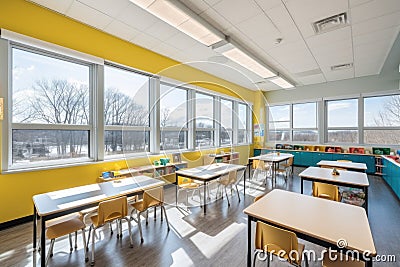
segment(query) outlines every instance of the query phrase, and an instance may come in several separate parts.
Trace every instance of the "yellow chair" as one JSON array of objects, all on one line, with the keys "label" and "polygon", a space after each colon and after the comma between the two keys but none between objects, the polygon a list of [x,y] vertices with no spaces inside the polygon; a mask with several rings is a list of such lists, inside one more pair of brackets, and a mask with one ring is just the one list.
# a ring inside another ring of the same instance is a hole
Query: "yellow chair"
[{"label": "yellow chair", "polygon": [[119,225],[117,238],[122,236],[122,229],[121,225],[120,220],[126,220],[128,224],[128,228],[130,241],[130,247],[133,247],[133,244],[131,232],[131,225],[130,221],[127,217],[128,213],[128,208],[127,197],[125,196],[100,202],[98,206],[97,212],[98,213],[90,217],[91,223],[89,230],[89,234],[92,230],[92,240],[91,263],[92,267],[95,262],[95,242],[94,242],[97,229],[104,226],[106,224],[117,220],[117,229]]},{"label": "yellow chair", "polygon": [[267,194],[263,194],[256,196],[253,200],[253,202],[256,202],[260,199],[266,195]]},{"label": "yellow chair", "polygon": [[168,232],[170,229],[169,224],[166,212],[163,201],[164,193],[163,187],[158,187],[144,191],[142,199],[130,205],[134,208],[131,213],[131,220],[132,219],[136,220],[132,215],[135,211],[137,212],[137,221],[139,229],[141,241],[142,242],[144,241],[142,232],[141,221],[140,217],[142,213],[146,211],[146,224],[148,224],[148,209],[152,207],[161,207],[161,221],[163,221],[163,213],[166,219]]},{"label": "yellow chair", "polygon": [[[192,179],[185,177],[178,176],[178,196],[181,191],[184,190],[186,194],[186,206],[188,206],[189,205],[188,200],[188,191],[191,190],[194,192],[197,191],[198,193],[200,203],[201,205],[201,199],[200,188],[201,184],[199,183],[194,182]],[[192,197],[193,199],[193,194]]]},{"label": "yellow chair", "polygon": [[292,166],[293,168],[293,161],[294,157],[290,157],[287,162],[287,163],[280,164],[279,168],[275,171],[278,173],[282,173],[284,174],[286,179],[290,176],[293,177]]},{"label": "yellow chair", "polygon": [[[301,266],[303,252],[305,247],[303,244],[299,243],[296,234],[290,231],[284,230],[267,224],[259,221],[258,220],[256,224],[255,241],[255,250],[253,262],[253,266],[255,266],[255,263],[258,253],[263,252],[267,254],[267,261],[268,267],[270,262],[270,254],[278,256],[284,259],[291,264],[297,266]],[[308,266],[308,260],[306,256],[305,259],[306,266]]]},{"label": "yellow chair", "polygon": [[69,236],[70,248],[70,252],[74,251],[73,250],[71,233],[75,233],[75,249],[77,249],[77,231],[80,230],[82,231],[82,236],[84,245],[85,261],[88,261],[86,245],[85,230],[85,225],[82,220],[82,217],[77,213],[67,215],[63,216],[50,220],[46,222],[46,237],[51,240],[50,246],[48,254],[46,258],[46,265],[47,265],[49,258],[53,256],[53,250],[56,237],[57,238],[67,235]]},{"label": "yellow chair", "polygon": [[340,197],[339,193],[338,186],[333,185],[324,183],[317,182],[313,182],[313,196],[316,197],[327,199],[335,201],[340,201]]},{"label": "yellow chair", "polygon": [[262,160],[253,160],[252,164],[253,174],[252,176],[254,177],[258,170],[258,172],[260,172],[264,173],[265,178],[269,175],[271,174],[271,169],[272,165],[269,163],[267,163]]},{"label": "yellow chair", "polygon": [[345,254],[340,255],[340,251],[332,254],[332,260],[329,256],[329,254],[327,251],[324,255],[323,259],[322,264],[323,267],[364,267],[365,263],[364,262],[357,259],[355,259]]},{"label": "yellow chair", "polygon": [[216,197],[218,196],[218,194],[220,186],[223,186],[224,188],[225,194],[228,202],[228,206],[230,206],[229,198],[228,197],[227,192],[227,188],[230,187],[232,191],[233,187],[236,189],[239,201],[240,203],[240,195],[238,189],[237,184],[239,180],[238,178],[242,178],[242,177],[244,174],[244,170],[240,171],[232,171],[228,173],[229,174],[223,176],[219,179],[217,181],[218,185]]}]

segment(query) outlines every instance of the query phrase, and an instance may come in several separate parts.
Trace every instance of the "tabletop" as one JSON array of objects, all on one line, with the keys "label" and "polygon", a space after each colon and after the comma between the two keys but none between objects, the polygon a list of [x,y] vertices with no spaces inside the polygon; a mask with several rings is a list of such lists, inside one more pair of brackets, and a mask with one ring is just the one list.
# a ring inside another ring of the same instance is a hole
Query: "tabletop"
[{"label": "tabletop", "polygon": [[278,156],[278,153],[270,153],[268,154],[261,155],[259,156],[251,157],[248,159],[253,160],[260,160],[273,162],[277,162],[289,159],[291,157],[293,157],[293,155],[288,153],[280,153]]},{"label": "tabletop", "polygon": [[347,243],[347,249],[357,250],[362,253],[369,252],[371,256],[376,256],[376,251],[366,212],[363,208],[351,205],[287,191],[275,189],[262,198],[245,209],[244,213],[248,215],[268,223],[268,222],[305,235],[336,245],[338,241],[344,239]]},{"label": "tabletop", "polygon": [[81,186],[77,187],[44,193],[33,196],[33,201],[39,216],[44,216],[82,206],[94,203],[110,198],[125,195],[164,185],[166,182],[145,176],[135,176],[135,177],[112,181]]},{"label": "tabletop", "polygon": [[329,166],[341,168],[354,169],[363,170],[367,170],[367,167],[365,163],[350,162],[332,161],[326,160],[322,160],[317,163],[318,166]]},{"label": "tabletop", "polygon": [[231,164],[223,163],[215,163],[209,165],[201,166],[193,168],[182,169],[175,172],[177,174],[175,175],[180,175],[188,177],[192,177],[198,179],[204,180],[208,180],[223,175],[232,171],[242,170],[246,168],[246,166],[242,165]]},{"label": "tabletop", "polygon": [[339,175],[332,175],[332,169],[330,168],[309,167],[303,171],[299,175],[300,177],[309,178],[322,181],[333,181],[351,185],[369,186],[368,178],[366,173],[351,171],[339,170]]}]

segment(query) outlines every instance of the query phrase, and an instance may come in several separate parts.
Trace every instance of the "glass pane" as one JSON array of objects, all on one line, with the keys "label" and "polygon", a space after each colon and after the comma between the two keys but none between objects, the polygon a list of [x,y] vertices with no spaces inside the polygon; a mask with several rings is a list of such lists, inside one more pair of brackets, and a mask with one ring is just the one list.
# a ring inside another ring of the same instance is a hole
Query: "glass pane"
[{"label": "glass pane", "polygon": [[88,158],[89,156],[88,150],[89,138],[89,131],[73,130],[12,130],[12,164],[22,164],[55,160],[77,158]]},{"label": "glass pane", "polygon": [[248,136],[250,133],[243,129],[239,129],[238,132],[238,142],[239,144],[246,143],[247,143],[249,139]]},{"label": "glass pane", "polygon": [[246,129],[247,115],[247,106],[244,104],[240,104],[239,102],[238,107],[238,114],[239,120],[238,129]]},{"label": "glass pane", "polygon": [[270,122],[277,121],[289,121],[290,119],[290,105],[281,105],[279,106],[270,106],[269,109],[269,120]]},{"label": "glass pane", "polygon": [[233,111],[233,102],[228,100],[221,99],[221,126],[228,129],[232,129],[233,127],[233,115],[232,117]]},{"label": "glass pane", "polygon": [[369,97],[364,99],[364,126],[374,127],[375,126],[383,127],[392,126],[400,126],[400,95],[394,95],[390,96]]},{"label": "glass pane", "polygon": [[327,107],[328,127],[358,127],[358,99],[349,99],[347,100],[343,100],[327,101]]},{"label": "glass pane", "polygon": [[165,84],[160,84],[160,119],[161,127],[169,127],[167,126],[175,127],[182,127],[186,128],[187,118],[187,92],[185,89],[181,89]]},{"label": "glass pane", "polygon": [[105,155],[125,154],[139,152],[145,152],[149,151],[149,131],[131,131],[123,130],[125,131],[117,130],[105,130]]},{"label": "glass pane", "polygon": [[315,102],[311,103],[293,104],[293,128],[317,128],[317,106]]},{"label": "glass pane", "polygon": [[116,125],[139,126],[149,126],[149,77],[147,76],[113,67],[105,66],[104,69],[104,86],[105,90],[104,101],[105,125]]},{"label": "glass pane", "polygon": [[213,131],[196,131],[196,147],[198,148],[205,147],[209,147],[214,146],[214,136]]},{"label": "glass pane", "polygon": [[231,145],[232,143],[232,135],[233,131],[222,128],[220,132],[220,144],[223,145]]},{"label": "glass pane", "polygon": [[160,136],[161,134],[160,140],[161,138],[160,145],[160,149],[163,150],[182,149],[186,149],[187,147],[187,132],[185,131],[161,131]]},{"label": "glass pane", "polygon": [[270,123],[269,125],[269,129],[273,130],[278,129],[289,129],[290,127],[290,123],[288,122],[273,122],[275,123]]},{"label": "glass pane", "polygon": [[288,131],[269,131],[268,135],[269,141],[289,141],[290,139],[290,131],[286,130]]},{"label": "glass pane", "polygon": [[364,130],[364,142],[367,144],[381,144],[394,145],[398,145],[400,142],[400,130]]},{"label": "glass pane", "polygon": [[83,125],[89,123],[89,66],[82,65],[14,48],[12,50],[12,94],[13,98],[12,115],[12,122],[17,123],[67,124],[78,124]]},{"label": "glass pane", "polygon": [[205,94],[197,93],[196,94],[196,127],[203,128],[213,128],[214,126],[214,121],[213,116],[214,112],[213,107],[213,97]]},{"label": "glass pane", "polygon": [[328,138],[327,142],[329,143],[333,143],[337,142],[342,143],[358,143],[358,131],[356,130],[328,130]]},{"label": "glass pane", "polygon": [[312,142],[317,142],[318,140],[318,131],[310,130],[303,130],[301,131],[293,131],[293,141],[297,141]]}]

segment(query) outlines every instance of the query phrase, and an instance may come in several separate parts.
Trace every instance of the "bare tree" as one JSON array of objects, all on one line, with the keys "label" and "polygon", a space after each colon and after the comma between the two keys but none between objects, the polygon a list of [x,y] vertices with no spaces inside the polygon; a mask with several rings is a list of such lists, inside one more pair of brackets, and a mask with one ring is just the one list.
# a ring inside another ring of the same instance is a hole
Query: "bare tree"
[{"label": "bare tree", "polygon": [[165,108],[161,110],[161,114],[160,123],[161,127],[166,127],[168,122],[170,113],[170,109],[166,108]]}]

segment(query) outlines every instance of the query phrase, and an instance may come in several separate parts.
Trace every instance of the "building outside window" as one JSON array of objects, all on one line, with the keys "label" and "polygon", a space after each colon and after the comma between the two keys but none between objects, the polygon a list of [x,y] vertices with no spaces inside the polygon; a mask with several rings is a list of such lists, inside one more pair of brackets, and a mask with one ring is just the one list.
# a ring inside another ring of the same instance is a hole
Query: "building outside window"
[{"label": "building outside window", "polygon": [[282,142],[286,142],[290,141],[290,127],[291,129],[290,120],[290,105],[289,104],[285,105],[270,106],[269,109],[268,116],[269,120],[268,129],[268,140],[271,141]]},{"label": "building outside window", "polygon": [[221,111],[220,132],[220,145],[232,145],[233,141],[232,142],[233,134],[233,101],[229,100],[221,99]]},{"label": "building outside window", "polygon": [[306,103],[294,104],[292,106],[293,114],[292,118],[293,118],[292,140],[298,142],[318,142],[317,111],[317,102],[310,102]]},{"label": "building outside window", "polygon": [[196,123],[196,135],[195,142],[196,142],[195,146],[198,148],[206,147],[210,147],[214,146],[214,134],[215,130],[214,117],[214,96],[197,92],[196,93],[196,119],[195,117]]},{"label": "building outside window", "polygon": [[346,99],[344,100],[332,100],[326,101],[327,119],[327,143],[358,143],[358,99]]}]

